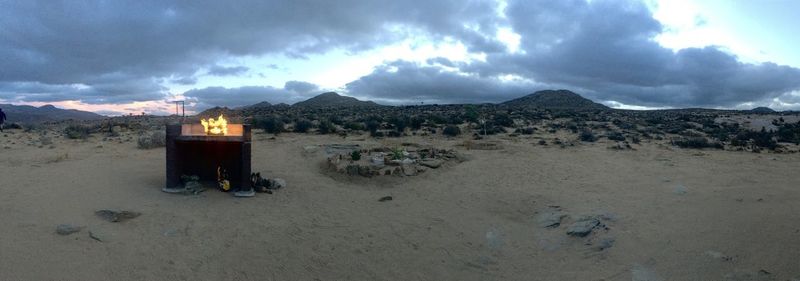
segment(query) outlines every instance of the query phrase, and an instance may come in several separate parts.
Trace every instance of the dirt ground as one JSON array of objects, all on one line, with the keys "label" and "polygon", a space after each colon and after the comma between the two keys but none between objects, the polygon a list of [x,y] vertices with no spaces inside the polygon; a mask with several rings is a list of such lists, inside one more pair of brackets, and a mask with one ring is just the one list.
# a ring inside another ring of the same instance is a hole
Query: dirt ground
[{"label": "dirt ground", "polygon": [[[363,136],[349,137],[283,134],[272,140],[262,133],[253,137],[253,171],[285,179],[289,186],[274,193],[243,199],[212,190],[193,197],[160,192],[165,182],[165,149],[139,150],[134,142],[110,142],[94,135],[88,141],[53,139],[53,146],[26,145],[37,136],[17,130],[0,134],[0,280],[789,280],[800,277],[800,165],[800,154],[781,154],[679,149],[651,142],[633,146],[635,150],[611,150],[605,142],[579,144],[573,147],[541,146],[532,137],[489,137],[502,145],[499,150],[466,150],[463,138],[422,137],[376,140]],[[304,152],[306,146],[336,143],[393,146],[404,142],[456,149],[470,159],[463,163],[427,171],[416,177],[345,178],[322,171],[319,164],[324,158]],[[585,237],[568,236],[567,227],[584,215],[602,216],[602,225]],[[103,209],[141,211],[140,217],[120,223],[103,222],[93,211]],[[568,214],[557,228],[546,228],[537,223],[536,217],[554,209]],[[55,233],[56,225],[67,223],[85,227],[79,232],[64,236]],[[392,201],[378,202],[383,196],[393,196]],[[90,231],[103,242],[91,239]]]}]

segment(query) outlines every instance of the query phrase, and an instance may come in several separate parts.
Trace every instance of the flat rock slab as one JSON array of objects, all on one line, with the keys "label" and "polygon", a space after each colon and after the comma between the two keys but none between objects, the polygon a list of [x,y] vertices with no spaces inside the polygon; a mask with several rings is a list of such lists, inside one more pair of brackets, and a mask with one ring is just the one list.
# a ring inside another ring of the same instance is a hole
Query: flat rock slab
[{"label": "flat rock slab", "polygon": [[56,228],[56,233],[60,235],[68,235],[81,231],[82,227],[69,224],[58,224]]},{"label": "flat rock slab", "polygon": [[562,219],[568,215],[560,211],[548,211],[543,213],[538,214],[535,219],[538,226],[548,228],[553,228],[558,227],[561,223]]},{"label": "flat rock slab", "polygon": [[437,159],[426,159],[421,161],[420,160],[420,165],[435,169],[441,167],[441,166],[444,162],[443,160]]},{"label": "flat rock slab", "polygon": [[593,229],[599,225],[600,221],[595,218],[590,218],[577,221],[573,223],[573,224],[569,226],[567,230],[567,234],[573,236],[584,237],[591,233]]},{"label": "flat rock slab", "polygon": [[99,210],[94,213],[99,217],[110,222],[120,222],[135,218],[142,214],[138,212],[129,211],[125,211],[103,210]]}]

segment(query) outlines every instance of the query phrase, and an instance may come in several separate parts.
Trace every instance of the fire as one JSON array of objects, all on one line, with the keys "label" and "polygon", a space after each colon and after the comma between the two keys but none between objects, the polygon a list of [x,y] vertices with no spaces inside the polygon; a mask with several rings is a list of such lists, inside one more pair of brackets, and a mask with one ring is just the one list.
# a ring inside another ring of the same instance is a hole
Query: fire
[{"label": "fire", "polygon": [[215,120],[214,118],[205,119],[201,119],[201,123],[204,128],[206,134],[215,135],[226,135],[228,131],[227,125],[227,121],[222,114]]}]

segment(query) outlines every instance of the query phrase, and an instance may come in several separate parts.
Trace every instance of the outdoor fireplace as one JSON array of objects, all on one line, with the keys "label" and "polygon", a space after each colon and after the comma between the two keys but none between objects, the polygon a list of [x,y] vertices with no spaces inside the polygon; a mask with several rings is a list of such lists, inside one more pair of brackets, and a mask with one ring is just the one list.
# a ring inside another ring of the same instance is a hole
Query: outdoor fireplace
[{"label": "outdoor fireplace", "polygon": [[251,160],[251,130],[249,125],[237,124],[229,124],[220,116],[219,120],[210,119],[209,121],[203,120],[202,124],[181,124],[167,125],[166,132],[166,189],[182,188],[181,175],[195,175],[205,182],[217,182],[218,168],[221,167],[227,171],[231,190],[242,188],[246,189],[250,188]]}]

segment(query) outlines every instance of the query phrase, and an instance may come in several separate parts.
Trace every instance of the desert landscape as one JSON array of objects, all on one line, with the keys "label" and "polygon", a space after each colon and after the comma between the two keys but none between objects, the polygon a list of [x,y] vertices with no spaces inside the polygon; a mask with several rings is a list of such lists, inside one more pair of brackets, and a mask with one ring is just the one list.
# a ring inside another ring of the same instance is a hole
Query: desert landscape
[{"label": "desert landscape", "polygon": [[[538,101],[519,107],[434,106],[418,108],[390,108],[350,105],[302,109],[269,105],[259,110],[270,113],[252,115],[255,109],[214,109],[184,120],[179,117],[130,116],[75,123],[66,121],[27,126],[7,126],[0,139],[3,147],[0,176],[3,248],[0,254],[1,280],[798,280],[800,268],[795,258],[800,251],[797,164],[800,159],[796,143],[778,142],[777,132],[797,122],[797,113],[757,113],[745,111],[673,111],[633,112],[589,108],[553,109],[554,102],[575,98],[563,92],[531,94]],[[165,168],[164,124],[193,123],[205,114],[210,116],[224,110],[235,120],[253,125],[252,170],[270,178],[284,179],[286,187],[250,198],[239,198],[212,188],[198,194],[163,193]],[[734,120],[780,120],[769,136],[776,146],[756,144],[753,138],[731,145],[750,129],[743,126],[724,142],[699,120],[717,120],[717,125]],[[351,151],[361,151],[363,166],[376,156],[388,158],[399,150],[401,161],[377,163],[398,169],[391,174],[350,172],[347,166],[356,165]],[[389,116],[398,111],[423,122],[398,129],[396,121],[386,117],[373,132],[368,129],[369,118],[363,111]],[[95,213],[100,210],[127,210],[139,216],[114,223]],[[435,123],[437,111],[464,117],[460,122]],[[274,132],[270,118],[298,117]],[[665,126],[646,126],[641,116],[661,119]],[[430,165],[430,151],[440,151],[442,162]],[[657,116],[678,116],[678,133],[669,133],[673,119]],[[345,111],[355,112],[330,122],[328,114]],[[409,163],[424,163],[408,174],[405,169]],[[469,123],[471,111],[477,109],[479,122]]]}]

